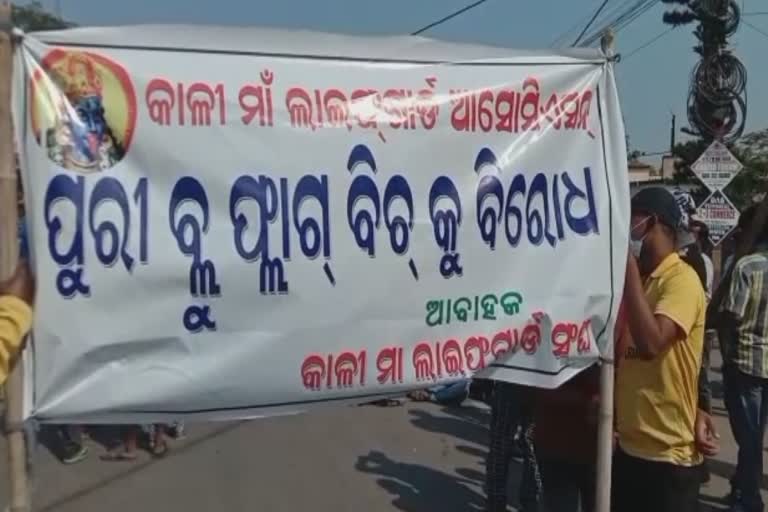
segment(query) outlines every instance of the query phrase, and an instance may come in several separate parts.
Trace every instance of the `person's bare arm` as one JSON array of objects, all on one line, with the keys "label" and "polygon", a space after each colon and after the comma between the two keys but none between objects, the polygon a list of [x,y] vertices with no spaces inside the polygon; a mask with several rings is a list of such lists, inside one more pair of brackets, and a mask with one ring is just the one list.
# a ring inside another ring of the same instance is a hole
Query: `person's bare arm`
[{"label": "person's bare arm", "polygon": [[681,329],[676,323],[666,316],[654,314],[645,296],[645,292],[636,259],[630,253],[628,257],[625,290],[626,311],[629,328],[634,344],[642,357],[652,358],[661,353],[682,337]]}]

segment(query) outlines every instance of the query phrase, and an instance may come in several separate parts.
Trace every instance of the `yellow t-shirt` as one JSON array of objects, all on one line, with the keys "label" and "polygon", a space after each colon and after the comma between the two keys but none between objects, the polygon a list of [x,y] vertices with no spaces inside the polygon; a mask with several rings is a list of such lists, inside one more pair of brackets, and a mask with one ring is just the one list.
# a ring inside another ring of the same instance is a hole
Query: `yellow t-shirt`
[{"label": "yellow t-shirt", "polygon": [[31,326],[32,320],[32,310],[25,302],[13,296],[0,296],[0,384],[4,383],[7,377],[11,363],[18,353],[24,337],[28,332]]},{"label": "yellow t-shirt", "polygon": [[641,358],[631,343],[617,372],[616,399],[617,426],[620,448],[629,455],[639,458],[688,466],[700,464],[702,457],[696,448],[694,431],[698,402],[698,379],[702,356],[706,309],[704,291],[696,272],[676,254],[670,254],[657,268],[645,282],[645,294],[655,314],[666,316],[677,324],[685,336],[651,360]]}]

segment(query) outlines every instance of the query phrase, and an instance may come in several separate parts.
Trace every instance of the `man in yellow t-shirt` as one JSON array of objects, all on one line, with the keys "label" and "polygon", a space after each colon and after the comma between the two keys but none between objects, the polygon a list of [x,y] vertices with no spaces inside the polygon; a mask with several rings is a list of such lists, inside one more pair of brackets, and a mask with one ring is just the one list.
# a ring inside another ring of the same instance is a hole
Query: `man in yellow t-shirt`
[{"label": "man in yellow t-shirt", "polygon": [[23,339],[29,331],[32,321],[32,312],[31,307],[34,296],[34,282],[28,267],[25,263],[21,263],[10,280],[0,284],[0,384],[4,383],[14,359],[20,350]]},{"label": "man in yellow t-shirt", "polygon": [[671,193],[664,188],[648,188],[637,193],[632,200],[630,254],[628,258],[624,300],[631,339],[617,373],[616,411],[619,440],[616,456],[613,495],[615,512],[685,512],[697,510],[702,456],[697,449],[695,431],[698,402],[698,379],[702,356],[706,306],[705,292],[694,269],[681,260],[675,249],[677,232],[681,221],[681,213]]}]

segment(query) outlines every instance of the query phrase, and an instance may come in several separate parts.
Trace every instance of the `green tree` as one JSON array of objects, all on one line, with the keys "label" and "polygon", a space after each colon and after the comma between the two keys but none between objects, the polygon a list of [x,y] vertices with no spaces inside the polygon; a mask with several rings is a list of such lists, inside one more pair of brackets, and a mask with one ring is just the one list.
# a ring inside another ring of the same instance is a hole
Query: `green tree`
[{"label": "green tree", "polygon": [[12,11],[11,13],[13,25],[27,32],[49,30],[53,30],[69,28],[74,26],[74,24],[66,21],[44,9],[40,2],[35,1],[25,6],[12,5]]}]

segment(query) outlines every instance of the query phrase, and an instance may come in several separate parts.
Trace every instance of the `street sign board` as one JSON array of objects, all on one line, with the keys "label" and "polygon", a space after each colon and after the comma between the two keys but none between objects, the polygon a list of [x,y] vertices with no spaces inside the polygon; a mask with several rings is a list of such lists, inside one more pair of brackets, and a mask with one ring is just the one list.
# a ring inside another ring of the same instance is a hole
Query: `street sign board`
[{"label": "street sign board", "polygon": [[714,245],[718,245],[737,225],[739,217],[739,212],[722,191],[716,190],[700,205],[697,211],[699,218],[709,227],[710,239]]},{"label": "street sign board", "polygon": [[720,190],[726,187],[730,182],[743,168],[743,166],[723,143],[715,140],[691,167],[692,170],[695,174],[711,191]]}]

